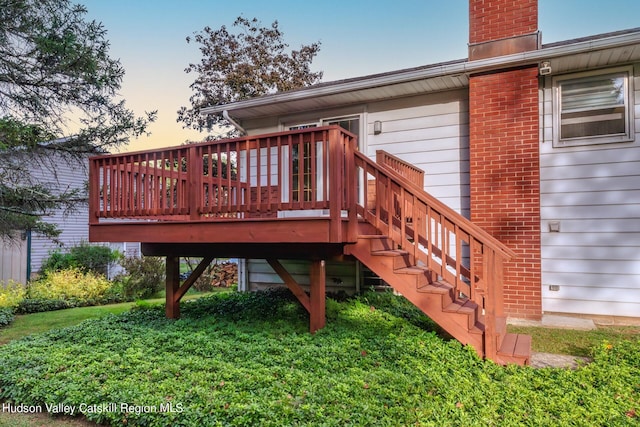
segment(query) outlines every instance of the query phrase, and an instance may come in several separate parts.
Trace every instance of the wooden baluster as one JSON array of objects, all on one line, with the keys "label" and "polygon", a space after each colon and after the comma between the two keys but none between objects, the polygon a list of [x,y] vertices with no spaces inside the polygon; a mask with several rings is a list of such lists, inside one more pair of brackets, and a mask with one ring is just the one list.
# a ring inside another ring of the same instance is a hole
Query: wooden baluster
[{"label": "wooden baluster", "polygon": [[203,170],[202,157],[198,151],[198,147],[192,145],[189,147],[187,156],[188,204],[186,213],[188,213],[192,221],[200,219],[200,215],[199,200],[201,200]]},{"label": "wooden baluster", "polygon": [[[276,151],[277,173],[277,184],[280,188],[280,193],[278,194],[277,205],[277,210],[282,210],[282,201],[285,196],[284,190],[285,188],[284,180],[288,178],[283,176],[284,151],[282,147],[282,137],[278,135],[276,142]],[[288,189],[290,187],[290,183],[286,188]]]},{"label": "wooden baluster", "polygon": [[462,252],[462,240],[459,235],[460,230],[457,224],[454,224],[454,231],[456,251],[455,261],[456,281],[456,288],[460,290],[461,278],[461,274]]},{"label": "wooden baluster", "polygon": [[266,175],[267,197],[267,212],[270,213],[273,211],[273,195],[272,172],[271,145],[271,138],[267,138],[265,150],[266,154]]},{"label": "wooden baluster", "polygon": [[261,152],[261,141],[259,138],[256,142],[256,210],[259,215],[262,210],[262,196],[261,192],[262,188],[261,182],[262,174],[262,170],[261,163],[262,165]]},{"label": "wooden baluster", "polygon": [[[227,175],[227,191],[226,198],[227,212],[229,215],[232,211],[232,204],[233,200],[236,200],[236,204],[240,204],[237,201],[239,197],[239,187],[232,187],[232,169],[231,146],[228,142],[226,145],[227,149],[227,161],[226,165]],[[238,182],[240,178],[240,163],[238,146],[238,142],[234,143],[236,164],[236,174],[235,181]],[[223,194],[224,197],[224,191]]]}]

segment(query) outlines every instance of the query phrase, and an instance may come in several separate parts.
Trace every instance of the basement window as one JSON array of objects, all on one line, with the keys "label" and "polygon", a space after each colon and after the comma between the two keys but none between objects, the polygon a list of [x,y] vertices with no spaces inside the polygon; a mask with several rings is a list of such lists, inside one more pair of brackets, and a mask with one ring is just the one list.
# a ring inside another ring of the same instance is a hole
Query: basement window
[{"label": "basement window", "polygon": [[631,67],[620,69],[610,70],[596,74],[588,73],[555,77],[553,81],[556,110],[554,125],[554,146],[560,147],[567,146],[624,142],[633,141],[631,97],[632,90]]}]

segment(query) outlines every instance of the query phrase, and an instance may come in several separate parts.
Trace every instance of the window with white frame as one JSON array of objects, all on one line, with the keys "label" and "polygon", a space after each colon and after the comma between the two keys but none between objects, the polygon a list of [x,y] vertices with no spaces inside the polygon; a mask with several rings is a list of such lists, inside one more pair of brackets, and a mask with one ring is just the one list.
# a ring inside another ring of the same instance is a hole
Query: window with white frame
[{"label": "window with white frame", "polygon": [[554,139],[554,146],[565,146],[623,142],[632,140],[633,134],[633,109],[631,100],[632,88],[632,67],[628,67],[594,73],[560,76],[555,77],[553,81],[555,102]]}]

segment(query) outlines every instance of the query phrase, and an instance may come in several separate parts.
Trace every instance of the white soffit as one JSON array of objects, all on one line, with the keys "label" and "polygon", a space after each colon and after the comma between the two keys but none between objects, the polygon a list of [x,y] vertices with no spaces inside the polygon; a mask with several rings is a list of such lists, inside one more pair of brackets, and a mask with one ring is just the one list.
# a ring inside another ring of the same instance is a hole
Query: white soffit
[{"label": "white soffit", "polygon": [[468,86],[468,78],[470,74],[526,65],[537,64],[543,61],[549,61],[554,74],[566,72],[604,67],[611,65],[640,61],[640,28],[625,31],[546,45],[538,50],[475,61],[461,60],[326,83],[287,92],[283,92],[224,105],[202,108],[202,114],[216,114],[226,110],[235,118],[242,119],[288,114],[294,111],[308,111],[347,105],[359,104],[380,100],[464,88]]}]

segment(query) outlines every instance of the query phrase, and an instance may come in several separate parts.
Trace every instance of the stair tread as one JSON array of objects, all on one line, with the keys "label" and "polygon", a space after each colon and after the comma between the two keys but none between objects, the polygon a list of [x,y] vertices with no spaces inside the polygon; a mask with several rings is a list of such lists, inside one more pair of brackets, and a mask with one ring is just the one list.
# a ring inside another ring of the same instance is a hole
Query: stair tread
[{"label": "stair tread", "polygon": [[434,282],[432,283],[428,283],[422,286],[418,287],[418,292],[438,294],[444,295],[450,293],[452,288],[450,285],[439,282]]},{"label": "stair tread", "polygon": [[464,301],[456,300],[443,309],[445,312],[468,313],[472,313],[476,311],[477,307],[478,307],[476,303],[470,300]]},{"label": "stair tread", "polygon": [[504,338],[498,353],[514,357],[528,358],[531,353],[531,336],[522,334],[507,333]]},{"label": "stair tread", "polygon": [[380,250],[372,251],[371,254],[377,256],[402,256],[407,255],[410,253],[408,251],[397,249],[391,249],[387,250]]},{"label": "stair tread", "polygon": [[415,274],[413,275],[423,274],[429,271],[427,268],[416,266],[408,266],[410,267],[399,268],[401,269],[396,269],[395,272],[405,274]]}]

